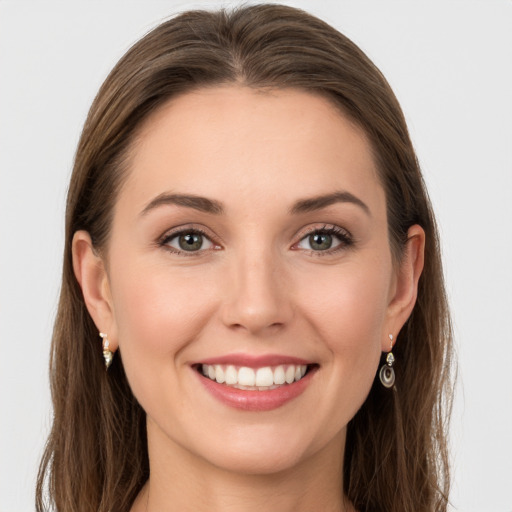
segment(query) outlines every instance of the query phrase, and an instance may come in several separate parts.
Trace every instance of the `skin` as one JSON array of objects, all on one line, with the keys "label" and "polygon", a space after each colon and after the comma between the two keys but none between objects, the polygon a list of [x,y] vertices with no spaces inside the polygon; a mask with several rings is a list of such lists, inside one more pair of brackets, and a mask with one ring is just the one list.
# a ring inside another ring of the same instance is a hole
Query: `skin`
[{"label": "skin", "polygon": [[[86,303],[99,331],[108,333],[112,351],[120,350],[132,391],[146,411],[151,478],[133,505],[132,511],[257,511],[354,510],[341,493],[346,426],[367,397],[378,368],[380,353],[390,349],[389,333],[396,336],[413,309],[423,262],[424,234],[420,226],[411,227],[401,266],[393,265],[388,235],[385,197],[365,134],[324,99],[298,90],[263,92],[239,86],[224,86],[196,91],[171,100],[144,123],[132,152],[129,174],[116,202],[110,242],[101,256],[93,250],[88,233],[76,232],[73,243],[75,274],[82,287]],[[191,363],[232,353],[289,355],[315,362],[319,366],[303,394],[271,412],[244,412],[221,403],[204,389]],[[153,200],[164,193],[196,195],[222,202],[224,214],[207,213],[185,206],[164,203],[141,214]],[[177,238],[161,245],[162,236],[178,226],[203,229],[208,238],[199,252],[176,254]],[[297,201],[335,192],[347,191],[368,206],[342,201],[309,212],[289,213]],[[353,242],[332,238],[334,249],[313,251],[308,234],[327,226],[340,226]]]}]

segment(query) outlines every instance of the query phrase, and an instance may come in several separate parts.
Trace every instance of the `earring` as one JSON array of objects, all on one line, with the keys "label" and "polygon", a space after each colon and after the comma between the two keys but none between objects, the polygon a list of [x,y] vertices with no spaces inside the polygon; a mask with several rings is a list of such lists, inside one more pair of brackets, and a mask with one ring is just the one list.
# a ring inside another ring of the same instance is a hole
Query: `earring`
[{"label": "earring", "polygon": [[384,387],[389,388],[393,387],[395,380],[395,373],[393,367],[395,360],[394,356],[392,352],[393,344],[393,335],[389,333],[389,338],[391,343],[390,350],[386,357],[386,363],[381,368],[379,373],[379,377],[381,382]]},{"label": "earring", "polygon": [[113,354],[109,349],[109,341],[107,337],[107,334],[100,332],[99,334],[100,336],[103,340],[103,354],[106,370],[109,370],[108,369],[112,363],[113,359]]}]

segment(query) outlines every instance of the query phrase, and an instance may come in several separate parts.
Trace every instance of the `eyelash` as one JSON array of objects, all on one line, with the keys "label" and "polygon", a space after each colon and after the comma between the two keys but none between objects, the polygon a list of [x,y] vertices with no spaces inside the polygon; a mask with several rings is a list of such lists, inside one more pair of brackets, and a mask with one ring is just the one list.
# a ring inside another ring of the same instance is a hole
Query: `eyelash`
[{"label": "eyelash", "polygon": [[293,245],[296,246],[304,240],[314,234],[331,235],[337,238],[341,242],[336,247],[324,250],[306,250],[312,255],[320,257],[334,254],[341,250],[348,249],[354,245],[354,240],[351,234],[346,230],[338,226],[332,225],[325,225],[320,228],[316,227],[312,227],[303,234],[298,242]]},{"label": "eyelash", "polygon": [[203,249],[196,251],[189,251],[179,250],[175,248],[168,245],[170,241],[182,235],[190,234],[193,235],[199,235],[210,241],[214,246],[218,247],[218,244],[211,240],[212,237],[205,231],[199,228],[195,227],[191,228],[182,228],[164,235],[163,236],[158,243],[159,246],[172,253],[181,256],[189,257],[194,256],[196,257],[202,254],[207,250],[212,250],[210,249]]},{"label": "eyelash", "polygon": [[[313,255],[318,257],[331,255],[341,250],[349,248],[354,245],[354,240],[351,234],[346,230],[338,226],[332,225],[325,225],[322,227],[313,227],[302,234],[300,240],[291,246],[293,250],[300,250],[296,246],[313,234],[332,235],[338,239],[340,243],[333,248],[322,250],[303,249]],[[170,241],[182,235],[188,234],[195,235],[199,235],[205,238],[212,243],[216,248],[220,245],[212,240],[210,235],[206,231],[196,227],[184,228],[166,234],[162,236],[158,243],[159,246],[174,254],[187,257],[194,256],[196,257],[211,249],[201,249],[197,251],[187,251],[179,250],[168,245]]]}]

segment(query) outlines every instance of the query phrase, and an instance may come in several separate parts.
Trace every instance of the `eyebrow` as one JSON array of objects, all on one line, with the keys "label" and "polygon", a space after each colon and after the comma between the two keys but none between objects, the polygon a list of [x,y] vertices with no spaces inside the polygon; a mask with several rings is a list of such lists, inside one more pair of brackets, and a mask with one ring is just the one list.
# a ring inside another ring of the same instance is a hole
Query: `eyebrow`
[{"label": "eyebrow", "polygon": [[[224,208],[221,202],[215,200],[200,196],[185,194],[162,193],[153,199],[141,212],[141,217],[160,206],[165,205],[175,205],[195,209],[202,212],[218,215],[224,214]],[[305,199],[299,200],[291,207],[290,212],[293,215],[315,211],[326,207],[336,203],[351,203],[360,207],[366,214],[371,215],[369,207],[360,199],[349,192],[345,191],[336,191],[336,192]]]},{"label": "eyebrow", "polygon": [[145,215],[156,208],[163,205],[176,205],[195,209],[204,212],[218,215],[223,213],[224,211],[222,204],[218,201],[199,196],[193,195],[178,194],[162,193],[152,200],[141,212],[141,216]]},{"label": "eyebrow", "polygon": [[296,214],[305,213],[321,209],[336,203],[351,203],[360,207],[367,215],[372,216],[369,207],[359,198],[347,191],[336,191],[336,192],[324,195],[322,195],[297,201],[293,206],[290,211],[291,214]]}]

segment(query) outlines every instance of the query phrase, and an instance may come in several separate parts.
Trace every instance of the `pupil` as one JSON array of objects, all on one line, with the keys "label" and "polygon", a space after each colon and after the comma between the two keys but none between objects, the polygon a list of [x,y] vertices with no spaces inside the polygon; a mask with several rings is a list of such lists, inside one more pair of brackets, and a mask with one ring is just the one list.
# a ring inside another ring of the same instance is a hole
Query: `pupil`
[{"label": "pupil", "polygon": [[197,250],[201,248],[202,244],[202,235],[194,234],[190,233],[192,234],[187,234],[180,236],[179,241],[180,248],[187,251]]},{"label": "pupil", "polygon": [[332,236],[328,234],[320,234],[318,233],[310,236],[310,245],[313,249],[320,250],[326,250],[330,248],[332,244]]}]

